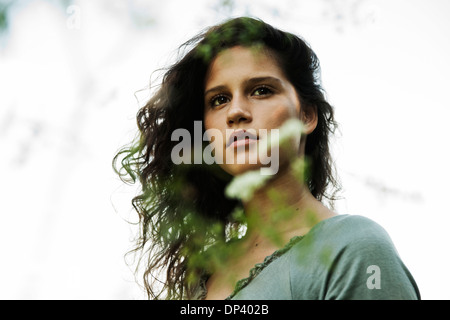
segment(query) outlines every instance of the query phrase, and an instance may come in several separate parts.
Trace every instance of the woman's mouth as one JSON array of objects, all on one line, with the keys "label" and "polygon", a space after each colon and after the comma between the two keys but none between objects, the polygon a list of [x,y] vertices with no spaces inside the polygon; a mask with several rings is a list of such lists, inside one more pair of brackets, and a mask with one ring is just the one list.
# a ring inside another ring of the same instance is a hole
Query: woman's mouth
[{"label": "woman's mouth", "polygon": [[252,144],[257,142],[258,138],[256,134],[255,134],[250,131],[240,129],[235,131],[234,131],[229,138],[227,144],[227,148],[230,147],[236,148],[240,146],[244,146]]}]

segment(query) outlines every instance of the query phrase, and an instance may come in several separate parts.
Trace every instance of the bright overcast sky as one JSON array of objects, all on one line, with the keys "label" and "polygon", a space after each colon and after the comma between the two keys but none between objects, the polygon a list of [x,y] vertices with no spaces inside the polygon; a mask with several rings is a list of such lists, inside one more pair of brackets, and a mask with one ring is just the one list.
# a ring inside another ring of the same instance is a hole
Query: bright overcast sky
[{"label": "bright overcast sky", "polygon": [[[450,69],[450,45],[449,0],[349,1],[284,0],[274,1],[175,1],[89,1],[73,1],[72,6],[56,5],[59,1],[20,1],[10,12],[9,28],[2,36],[0,56],[0,137],[2,177],[0,184],[1,208],[0,243],[2,262],[0,269],[0,299],[144,299],[144,293],[134,280],[133,271],[125,265],[123,256],[130,247],[134,228],[124,220],[136,220],[129,201],[135,190],[122,185],[111,169],[111,160],[115,151],[135,134],[135,112],[148,96],[144,88],[148,86],[153,71],[174,58],[177,46],[206,27],[229,17],[250,14],[300,36],[310,43],[321,61],[323,84],[341,127],[334,151],[344,189],[338,207],[339,212],[367,216],[381,224],[390,234],[403,260],[417,281],[424,299],[450,299],[447,288],[450,284],[446,272],[450,267],[450,259],[448,255],[450,212],[446,203],[450,173],[447,165],[450,161],[447,129],[450,107],[447,97]],[[220,2],[232,4],[218,10]]]}]

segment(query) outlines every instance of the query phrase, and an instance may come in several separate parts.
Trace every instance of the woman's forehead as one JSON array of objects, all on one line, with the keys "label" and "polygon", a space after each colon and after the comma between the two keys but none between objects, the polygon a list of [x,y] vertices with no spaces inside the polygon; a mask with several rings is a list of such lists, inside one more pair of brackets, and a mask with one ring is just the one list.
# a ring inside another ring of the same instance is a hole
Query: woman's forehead
[{"label": "woman's forehead", "polygon": [[206,83],[211,82],[219,81],[224,77],[235,77],[249,73],[272,74],[279,77],[283,75],[283,73],[277,61],[271,52],[261,47],[250,47],[236,46],[222,51],[211,61],[206,77]]}]

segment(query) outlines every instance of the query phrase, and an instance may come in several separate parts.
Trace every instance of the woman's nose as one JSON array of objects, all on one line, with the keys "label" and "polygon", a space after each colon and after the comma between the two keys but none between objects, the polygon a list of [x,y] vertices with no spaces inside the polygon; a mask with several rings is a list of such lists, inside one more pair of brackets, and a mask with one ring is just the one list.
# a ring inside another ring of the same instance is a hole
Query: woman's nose
[{"label": "woman's nose", "polygon": [[248,103],[243,99],[239,99],[239,98],[232,101],[227,113],[227,124],[230,126],[238,124],[242,122],[246,123],[247,122],[251,122],[252,120],[252,115],[249,109]]}]

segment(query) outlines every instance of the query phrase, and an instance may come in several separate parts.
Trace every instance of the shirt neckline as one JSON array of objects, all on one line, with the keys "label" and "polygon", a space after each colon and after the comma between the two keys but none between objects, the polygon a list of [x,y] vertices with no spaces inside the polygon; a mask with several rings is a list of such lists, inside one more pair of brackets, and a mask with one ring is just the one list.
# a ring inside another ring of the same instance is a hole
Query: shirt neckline
[{"label": "shirt neckline", "polygon": [[[258,275],[272,262],[279,258],[297,243],[305,237],[310,234],[322,225],[327,223],[335,218],[340,217],[347,216],[347,214],[337,214],[337,215],[327,218],[316,223],[307,233],[303,235],[299,235],[292,237],[284,247],[279,249],[275,251],[270,255],[264,258],[263,262],[255,264],[255,265],[249,272],[249,276],[241,279],[235,283],[233,292],[227,297],[226,296],[225,300],[230,300],[240,291],[244,288]],[[202,289],[201,299],[205,298],[207,294],[206,283],[208,277],[202,279],[200,286]]]},{"label": "shirt neckline", "polygon": [[271,263],[280,257],[285,253],[297,243],[305,237],[303,236],[293,236],[289,241],[284,247],[279,249],[275,251],[270,255],[264,258],[263,262],[255,264],[254,268],[251,268],[249,272],[249,276],[241,279],[237,281],[233,291],[225,300],[230,300],[240,291],[245,287],[258,275]]}]

